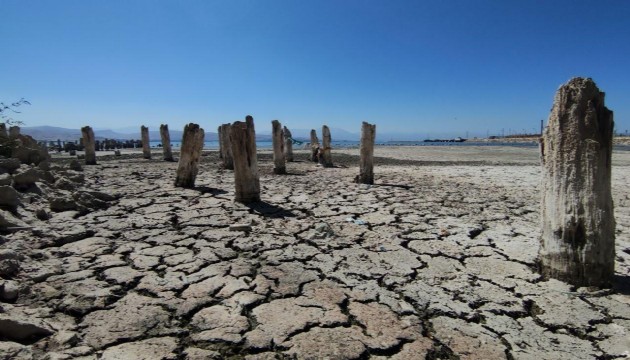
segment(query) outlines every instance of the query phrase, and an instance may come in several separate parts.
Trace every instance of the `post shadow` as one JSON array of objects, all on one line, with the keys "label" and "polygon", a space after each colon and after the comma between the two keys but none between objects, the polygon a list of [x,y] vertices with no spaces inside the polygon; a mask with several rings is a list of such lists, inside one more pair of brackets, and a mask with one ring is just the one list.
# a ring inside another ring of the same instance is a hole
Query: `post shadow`
[{"label": "post shadow", "polygon": [[275,218],[281,218],[296,217],[296,215],[291,211],[265,201],[260,201],[256,202],[245,204],[252,212],[264,217]]}]

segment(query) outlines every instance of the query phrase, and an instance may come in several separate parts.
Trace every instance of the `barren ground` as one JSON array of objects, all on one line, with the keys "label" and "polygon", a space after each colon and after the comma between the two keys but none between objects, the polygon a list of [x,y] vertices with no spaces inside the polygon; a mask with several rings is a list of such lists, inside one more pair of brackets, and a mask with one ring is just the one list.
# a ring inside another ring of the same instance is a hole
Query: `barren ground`
[{"label": "barren ground", "polygon": [[[233,173],[219,169],[217,152],[205,153],[195,189],[186,190],[173,187],[176,163],[162,162],[156,149],[152,161],[133,155],[100,158],[97,166],[84,166],[85,187],[122,196],[108,208],[81,215],[74,211],[58,212],[36,229],[10,233],[0,249],[12,249],[24,254],[19,275],[20,295],[16,304],[0,303],[0,327],[10,319],[33,331],[27,339],[0,339],[0,358],[99,359],[324,359],[593,359],[626,358],[630,354],[630,152],[614,153],[613,188],[617,233],[615,288],[603,290],[576,288],[555,280],[543,281],[535,271],[539,229],[539,177],[538,149],[532,148],[498,147],[380,147],[376,149],[375,186],[353,184],[357,170],[358,150],[332,151],[337,168],[324,169],[306,161],[306,151],[296,151],[299,162],[288,163],[289,176],[273,175],[270,152],[260,151],[259,162],[263,202],[249,207],[233,202]],[[251,224],[251,231],[229,231],[232,224]]]}]

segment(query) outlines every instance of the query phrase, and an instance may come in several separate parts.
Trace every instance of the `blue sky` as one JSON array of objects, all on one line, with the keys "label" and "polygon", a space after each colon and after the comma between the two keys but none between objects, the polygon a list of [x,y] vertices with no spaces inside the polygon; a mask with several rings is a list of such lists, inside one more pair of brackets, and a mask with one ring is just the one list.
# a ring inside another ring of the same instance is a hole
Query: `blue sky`
[{"label": "blue sky", "polygon": [[547,119],[556,89],[574,75],[592,77],[606,94],[606,105],[615,112],[616,127],[621,133],[630,127],[630,1],[481,1],[473,0],[451,1],[242,1],[41,1],[1,0],[0,31],[4,43],[0,65],[0,100],[7,102],[24,97],[33,104],[14,117],[29,126],[48,125],[76,128],[84,125],[114,129],[145,124],[153,128],[164,122],[175,129],[189,122],[197,122],[212,132],[219,124],[243,119],[246,114],[253,115],[259,132],[269,132],[273,118],[293,128],[321,128],[322,124],[359,133],[361,121],[375,122],[380,133],[429,135],[450,133],[462,136],[479,134],[538,130],[540,119]]}]

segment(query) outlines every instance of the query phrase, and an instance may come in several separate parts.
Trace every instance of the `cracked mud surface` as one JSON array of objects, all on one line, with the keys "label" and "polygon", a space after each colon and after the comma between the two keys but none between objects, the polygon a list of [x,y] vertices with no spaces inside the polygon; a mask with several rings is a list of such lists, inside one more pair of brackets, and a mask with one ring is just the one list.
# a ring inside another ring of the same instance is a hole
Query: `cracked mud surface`
[{"label": "cracked mud surface", "polygon": [[[99,359],[323,359],[599,359],[626,358],[630,349],[630,152],[614,154],[613,187],[617,225],[615,288],[603,290],[577,289],[556,280],[543,281],[535,271],[539,229],[539,167],[536,149],[436,149],[402,148],[376,148],[375,186],[353,184],[353,178],[358,172],[356,150],[332,152],[336,168],[325,169],[305,161],[286,164],[290,175],[273,175],[270,152],[260,152],[261,203],[249,206],[233,203],[233,172],[219,169],[216,151],[204,154],[195,190],[173,187],[176,163],[140,159],[140,155],[99,160],[99,166],[85,166],[86,187],[123,195],[108,208],[81,215],[71,210],[55,214],[32,231],[24,230],[8,235],[0,249],[13,249],[24,255],[17,279],[21,291],[16,303],[0,303],[0,326],[10,323],[17,331],[0,339],[0,358]],[[248,231],[229,231],[232,224],[251,225]],[[306,159],[306,152],[296,151],[296,159]]]}]

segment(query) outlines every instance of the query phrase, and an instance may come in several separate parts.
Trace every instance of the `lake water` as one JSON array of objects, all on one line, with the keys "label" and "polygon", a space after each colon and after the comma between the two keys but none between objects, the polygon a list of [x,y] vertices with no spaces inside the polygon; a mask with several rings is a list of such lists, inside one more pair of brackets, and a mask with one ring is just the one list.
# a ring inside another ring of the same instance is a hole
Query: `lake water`
[{"label": "lake water", "polygon": [[[538,147],[538,143],[520,143],[498,142],[479,142],[469,141],[458,143],[425,142],[421,141],[416,142],[410,141],[388,141],[386,142],[376,142],[375,144],[379,146],[504,146],[527,147]],[[357,141],[340,141],[338,142],[332,141],[332,148],[357,148],[361,144]],[[272,141],[259,141],[256,144],[258,149],[272,149]],[[204,144],[204,149],[218,149],[219,145],[218,141],[206,141]],[[161,147],[161,141],[151,141],[150,143],[152,148]],[[179,148],[181,145],[181,141],[172,141],[172,148]],[[306,143],[299,145],[295,144],[293,145],[294,149],[301,149]]]}]

